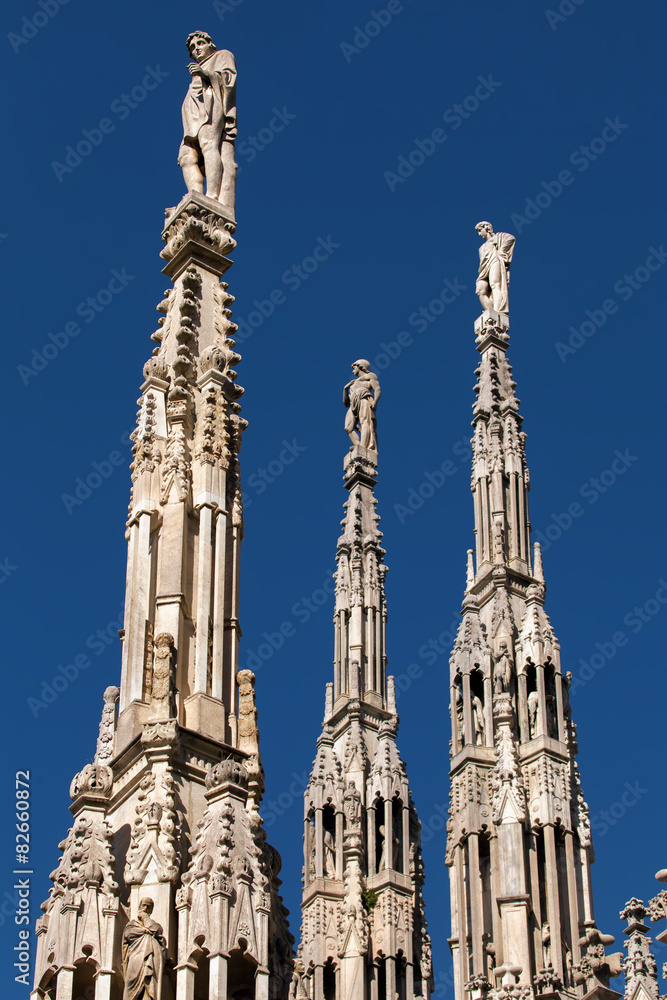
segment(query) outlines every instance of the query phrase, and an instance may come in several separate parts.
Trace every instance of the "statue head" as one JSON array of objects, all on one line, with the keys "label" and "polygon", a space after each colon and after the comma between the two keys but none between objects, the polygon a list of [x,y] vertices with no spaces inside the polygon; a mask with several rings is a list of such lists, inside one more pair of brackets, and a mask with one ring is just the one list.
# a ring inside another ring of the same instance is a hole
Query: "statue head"
[{"label": "statue head", "polygon": [[360,359],[356,361],[351,365],[354,375],[358,374],[357,369],[361,372],[366,373],[370,372],[370,362],[365,359]]},{"label": "statue head", "polygon": [[189,53],[196,61],[200,63],[214,52],[216,51],[216,47],[213,42],[209,34],[203,31],[194,31],[188,37],[186,43]]},{"label": "statue head", "polygon": [[154,901],[149,897],[145,897],[140,900],[139,904],[138,909],[139,914],[144,913],[149,915],[152,913],[154,906]]},{"label": "statue head", "polygon": [[494,235],[494,231],[492,225],[487,221],[480,221],[475,227],[478,234],[484,239],[488,239]]}]

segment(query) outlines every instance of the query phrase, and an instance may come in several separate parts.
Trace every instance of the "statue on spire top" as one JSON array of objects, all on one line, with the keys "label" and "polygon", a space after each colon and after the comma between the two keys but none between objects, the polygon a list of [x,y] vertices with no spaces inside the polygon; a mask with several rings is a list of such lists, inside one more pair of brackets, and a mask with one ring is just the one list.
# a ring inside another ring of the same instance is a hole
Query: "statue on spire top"
[{"label": "statue on spire top", "polygon": [[363,448],[377,452],[376,409],[381,393],[378,376],[370,370],[370,362],[360,358],[351,365],[354,377],[344,386],[343,403],[348,409],[345,421],[345,428],[353,445],[361,445]]},{"label": "statue on spire top", "polygon": [[196,30],[187,37],[187,48],[195,61],[187,64],[192,79],[182,107],[182,115],[184,135],[179,152],[178,162],[182,169],[187,190],[203,194],[206,178],[206,195],[234,211],[237,166],[235,162],[235,141],[237,133],[236,90],[237,71],[234,55],[228,50],[218,50],[206,32]]},{"label": "statue on spire top", "polygon": [[495,233],[491,224],[485,220],[476,225],[476,231],[485,242],[479,248],[480,260],[476,291],[483,309],[491,309],[508,316],[508,289],[511,263],[516,237],[507,233]]}]

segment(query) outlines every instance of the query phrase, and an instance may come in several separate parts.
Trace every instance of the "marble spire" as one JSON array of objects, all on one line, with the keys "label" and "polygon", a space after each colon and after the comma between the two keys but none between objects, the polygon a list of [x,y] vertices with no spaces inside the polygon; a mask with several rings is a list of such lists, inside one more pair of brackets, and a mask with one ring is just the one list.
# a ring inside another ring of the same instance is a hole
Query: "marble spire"
[{"label": "marble spire", "polygon": [[[166,211],[162,255],[170,285],[157,308],[161,318],[152,338],[155,348],[144,366],[134,445],[131,498],[127,523],[127,578],[119,688],[106,688],[96,756],[73,780],[70,791],[74,816],[38,927],[34,998],[114,1000],[121,997],[220,1000],[229,996],[287,1000],[293,965],[292,941],[279,892],[280,855],[267,843],[260,808],[264,785],[253,677],[239,658],[239,566],[243,519],[239,456],[246,420],[242,417],[231,306],[234,300],[224,279],[236,244],[228,149],[217,154],[224,167],[220,185],[209,142],[231,143],[232,55],[211,48],[209,35],[197,31],[187,42],[198,62],[189,68],[200,107],[188,111],[204,114],[196,132],[204,160],[208,192],[184,169],[189,190],[177,206]],[[230,112],[217,139],[214,129],[221,107]],[[196,150],[193,137],[186,130],[185,145]]]},{"label": "marble spire", "polygon": [[477,293],[486,307],[474,325],[479,360],[473,410],[472,479],[475,548],[468,556],[462,618],[450,662],[452,740],[450,769],[451,791],[446,860],[450,873],[452,924],[450,944],[454,962],[456,1000],[490,995],[492,999],[559,992],[582,996],[594,989],[608,989],[609,976],[618,974],[621,955],[605,956],[605,947],[614,939],[599,932],[594,919],[591,871],[593,857],[590,823],[576,760],[577,746],[568,693],[571,674],[562,671],[560,646],[545,610],[545,585],[539,544],[531,548],[528,496],[530,483],[519,404],[507,354],[509,335],[507,284],[515,237],[494,231],[488,222],[476,227],[483,238]]},{"label": "marble spire", "polygon": [[386,676],[386,634],[385,565],[374,490],[377,474],[376,406],[380,395],[379,381],[364,359],[352,364],[354,378],[344,388],[344,402],[348,409],[345,427],[353,443],[344,460],[344,480],[348,495],[338,543],[334,619],[334,684],[327,684],[324,721],[304,802],[304,884],[302,900],[302,935],[297,964],[297,980],[311,997],[345,1000],[394,1000],[395,996],[428,999],[432,990],[431,949],[424,914],[419,820],[411,797],[406,770],[396,743],[398,727],[393,678]]}]

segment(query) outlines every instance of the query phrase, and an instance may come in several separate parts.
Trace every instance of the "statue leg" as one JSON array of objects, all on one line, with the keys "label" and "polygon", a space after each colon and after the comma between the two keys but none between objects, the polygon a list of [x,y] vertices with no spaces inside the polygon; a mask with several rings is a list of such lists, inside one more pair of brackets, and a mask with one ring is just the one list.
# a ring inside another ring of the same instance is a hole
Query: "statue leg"
[{"label": "statue leg", "polygon": [[223,171],[220,149],[214,131],[210,125],[203,125],[200,130],[199,139],[204,160],[204,170],[206,178],[206,195],[214,200],[218,200],[221,186]]},{"label": "statue leg", "polygon": [[479,279],[476,283],[476,293],[484,310],[493,309],[493,300],[491,297],[491,289],[488,283],[485,279]]},{"label": "statue leg", "polygon": [[199,166],[199,160],[198,151],[193,147],[183,143],[179,152],[178,163],[182,170],[187,191],[192,191],[204,194],[204,178],[201,170]]},{"label": "statue leg", "polygon": [[221,203],[235,211],[235,200],[237,165],[235,161],[235,147],[233,142],[227,141],[223,141],[221,148],[222,181],[219,199]]}]

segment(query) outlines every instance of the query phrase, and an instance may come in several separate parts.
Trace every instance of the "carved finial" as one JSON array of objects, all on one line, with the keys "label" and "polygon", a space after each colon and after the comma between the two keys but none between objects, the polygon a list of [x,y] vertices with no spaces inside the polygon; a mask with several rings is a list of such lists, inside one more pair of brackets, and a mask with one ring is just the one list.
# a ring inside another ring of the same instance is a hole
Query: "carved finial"
[{"label": "carved finial", "polygon": [[480,261],[476,289],[476,293],[484,310],[492,310],[507,317],[508,311],[508,291],[510,268],[516,237],[507,233],[495,233],[490,222],[482,221],[477,224],[475,228],[481,238],[485,241],[479,248]]},{"label": "carved finial", "polygon": [[353,446],[359,445],[365,449],[377,452],[376,408],[381,392],[377,375],[370,371],[370,362],[360,358],[351,365],[354,377],[344,386],[343,403],[348,409],[345,421],[345,429],[349,436]]},{"label": "carved finial", "polygon": [[110,686],[104,691],[104,705],[101,717],[95,757],[95,762],[99,764],[107,764],[114,757],[114,743],[116,716],[116,706],[120,693],[118,687]]},{"label": "carved finial", "polygon": [[534,570],[533,575],[539,582],[544,583],[544,577],[541,550],[541,544],[538,542],[534,542]]},{"label": "carved finial", "polygon": [[468,548],[467,553],[466,585],[466,593],[470,591],[474,583],[474,565],[473,550]]},{"label": "carved finial", "polygon": [[387,710],[392,714],[396,715],[396,701],[395,680],[394,676],[387,676]]},{"label": "carved finial", "polygon": [[188,64],[188,70],[192,78],[182,108],[184,134],[178,157],[188,191],[203,194],[206,181],[206,196],[219,202],[234,213],[237,164],[234,160],[237,130],[236,101],[236,85],[237,73],[235,59],[230,50],[218,50],[206,32],[196,30],[187,37],[187,48],[194,61]]},{"label": "carved finial", "polygon": [[333,713],[333,690],[334,686],[332,681],[326,684],[325,695],[325,704],[324,723],[330,718]]}]

